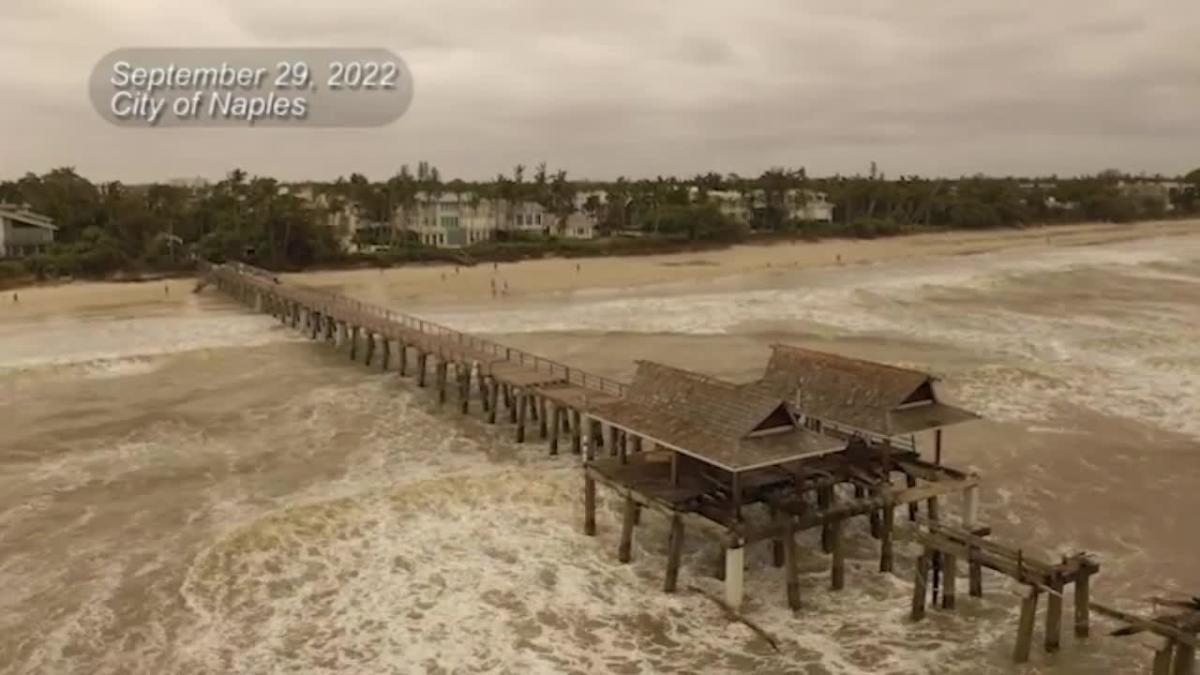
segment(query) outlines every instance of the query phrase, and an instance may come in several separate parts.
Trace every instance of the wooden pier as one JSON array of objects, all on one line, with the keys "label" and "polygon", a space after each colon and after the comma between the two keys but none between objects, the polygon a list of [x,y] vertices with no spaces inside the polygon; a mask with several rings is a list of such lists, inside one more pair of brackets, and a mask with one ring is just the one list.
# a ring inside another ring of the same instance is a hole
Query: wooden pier
[{"label": "wooden pier", "polygon": [[[791,609],[801,608],[797,533],[820,528],[820,549],[829,556],[829,586],[838,591],[846,585],[844,534],[848,520],[863,517],[878,544],[880,573],[894,572],[896,538],[916,541],[924,550],[916,560],[912,619],[923,619],[931,590],[935,607],[955,608],[959,561],[967,565],[969,595],[981,596],[983,568],[1011,577],[1028,588],[1020,613],[1014,661],[1028,660],[1039,594],[1047,594],[1045,649],[1049,652],[1059,648],[1064,586],[1074,585],[1076,637],[1088,636],[1089,608],[1162,635],[1167,641],[1153,668],[1169,662],[1175,675],[1192,674],[1200,617],[1182,621],[1141,619],[1090,601],[1090,579],[1100,566],[1083,553],[1051,564],[986,539],[989,530],[977,523],[979,476],[943,465],[943,428],[976,419],[975,414],[943,403],[929,374],[777,344],[761,379],[741,385],[651,362],[639,361],[633,382],[626,384],[414,317],[319,289],[282,283],[272,273],[238,263],[219,265],[201,264],[199,289],[210,283],[256,310],[270,314],[314,340],[329,342],[347,351],[349,358],[412,378],[418,387],[433,389],[440,406],[453,400],[464,415],[476,405],[489,423],[511,423],[516,442],[527,442],[533,429],[555,455],[565,443],[583,464],[584,534],[597,534],[597,485],[614,490],[622,504],[616,559],[629,563],[643,510],[668,520],[667,560],[661,588],[676,591],[687,524],[713,538],[728,609],[738,613],[744,604],[745,552],[750,545],[769,545],[774,566],[785,568],[783,592]],[[922,457],[913,439],[918,432],[933,433],[933,457]],[[902,507],[911,526],[896,528],[896,512]],[[960,495],[956,510],[945,500]]]}]

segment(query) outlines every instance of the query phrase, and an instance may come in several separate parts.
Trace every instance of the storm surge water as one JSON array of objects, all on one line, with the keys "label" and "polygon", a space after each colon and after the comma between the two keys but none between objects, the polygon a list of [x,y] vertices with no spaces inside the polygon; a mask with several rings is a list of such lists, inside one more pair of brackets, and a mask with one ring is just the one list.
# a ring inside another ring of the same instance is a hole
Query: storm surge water
[{"label": "storm surge water", "polygon": [[[747,613],[778,641],[778,650],[714,606],[716,543],[689,529],[679,594],[662,594],[667,525],[649,511],[637,531],[632,564],[616,563],[617,503],[602,500],[598,538],[581,535],[581,476],[574,456],[547,457],[543,444],[513,445],[507,429],[432,407],[430,398],[393,372],[380,374],[208,292],[179,310],[7,321],[0,325],[0,609],[0,672],[23,673],[453,673],[1005,673],[1013,628],[1014,588],[988,576],[986,597],[914,625],[907,621],[913,547],[900,545],[898,577],[877,574],[877,550],[863,523],[852,524],[846,590],[828,591],[828,564],[812,532],[801,536],[803,610],[786,609],[783,576],[764,549],[750,550]],[[761,349],[728,368],[756,372],[770,340],[790,340],[932,369],[945,376],[951,395],[991,419],[951,433],[950,460],[982,471],[986,482],[984,518],[1003,537],[1040,541],[1046,553],[1094,550],[1103,564],[1095,593],[1115,602],[1136,600],[1160,588],[1200,588],[1197,542],[1183,535],[1200,477],[1196,407],[1200,392],[1200,239],[1177,238],[1063,250],[935,259],[823,270],[781,270],[689,291],[650,289],[526,303],[506,310],[448,311],[428,317],[467,330],[524,335],[530,346],[570,351],[597,364],[624,348],[667,362],[702,353],[711,362],[729,340],[761,341]],[[1036,671],[1070,673],[1125,672],[1144,667],[1147,653],[1137,645],[1096,637],[1031,664]]]}]

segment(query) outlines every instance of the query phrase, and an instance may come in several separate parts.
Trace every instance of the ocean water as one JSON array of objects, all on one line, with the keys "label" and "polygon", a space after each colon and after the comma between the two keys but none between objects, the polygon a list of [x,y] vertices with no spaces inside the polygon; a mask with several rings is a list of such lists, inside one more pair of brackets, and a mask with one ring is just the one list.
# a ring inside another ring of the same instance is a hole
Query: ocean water
[{"label": "ocean water", "polygon": [[[542,443],[513,444],[510,429],[433,407],[429,397],[392,373],[368,369],[209,292],[177,311],[0,322],[0,595],[0,673],[470,673],[877,673],[1140,672],[1149,664],[1144,641],[1104,637],[1100,620],[1087,642],[1065,637],[1063,651],[1018,669],[1009,664],[1017,588],[1000,578],[986,577],[987,596],[913,625],[907,619],[914,547],[900,544],[896,577],[877,573],[877,549],[862,523],[852,523],[846,590],[832,593],[814,532],[801,536],[802,611],[786,609],[783,577],[764,546],[749,551],[747,616],[775,639],[778,650],[715,606],[717,543],[702,526],[689,524],[678,594],[661,593],[668,530],[657,514],[644,513],[629,566],[616,562],[618,503],[602,489],[598,537],[582,536],[581,475],[572,454],[549,457]],[[645,345],[664,361],[685,353],[733,355],[725,341],[793,339],[928,368],[944,376],[946,393],[989,419],[952,433],[954,459],[984,474],[983,516],[1003,536],[1048,554],[1087,549],[1101,558],[1096,597],[1132,608],[1149,594],[1200,589],[1200,549],[1194,527],[1200,469],[1200,238],[1175,238],[1034,253],[982,255],[815,271],[783,271],[710,288],[640,289],[527,303],[513,310],[428,315],[439,322],[551,345],[573,340],[581,358],[602,362],[604,344]]]}]

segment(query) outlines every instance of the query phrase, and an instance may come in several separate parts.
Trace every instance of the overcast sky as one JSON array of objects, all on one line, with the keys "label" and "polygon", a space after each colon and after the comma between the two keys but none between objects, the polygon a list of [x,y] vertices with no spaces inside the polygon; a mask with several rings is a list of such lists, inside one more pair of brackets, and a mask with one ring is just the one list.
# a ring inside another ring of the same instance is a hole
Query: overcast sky
[{"label": "overcast sky", "polygon": [[[234,166],[287,179],[330,179],[356,170],[377,179],[424,158],[436,164],[445,176],[483,178],[543,160],[578,177],[608,178],[715,170],[751,174],[775,165],[804,166],[813,174],[866,172],[873,159],[887,174],[916,173],[941,175],[1094,172],[1108,167],[1173,174],[1200,167],[1200,0],[1178,0],[425,0],[0,0],[0,129],[0,179],[69,164],[93,180],[143,181],[195,176],[218,177]],[[98,59],[116,48],[144,46],[309,46],[386,47],[407,60],[417,92],[407,114],[389,126],[370,129],[122,129],[101,119],[87,99],[87,78]]]}]

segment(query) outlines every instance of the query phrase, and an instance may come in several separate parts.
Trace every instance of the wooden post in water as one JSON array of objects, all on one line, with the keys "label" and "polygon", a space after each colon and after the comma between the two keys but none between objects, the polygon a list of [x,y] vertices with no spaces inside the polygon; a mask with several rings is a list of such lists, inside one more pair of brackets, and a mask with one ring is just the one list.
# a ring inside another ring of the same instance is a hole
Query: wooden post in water
[{"label": "wooden post in water", "polygon": [[1076,576],[1074,583],[1075,598],[1074,615],[1074,635],[1079,638],[1085,638],[1089,636],[1090,630],[1090,574],[1086,572],[1079,572]]},{"label": "wooden post in water", "polygon": [[[818,510],[825,511],[832,507],[835,498],[833,486],[823,486],[818,488],[817,493]],[[821,543],[823,552],[827,554],[832,552],[832,541],[831,524],[826,521],[822,526]]]},{"label": "wooden post in water", "polygon": [[1063,600],[1061,595],[1064,585],[1060,582],[1055,582],[1050,585],[1053,592],[1047,594],[1047,607],[1045,621],[1044,650],[1049,654],[1059,650],[1061,642],[1061,629],[1063,610]]},{"label": "wooden post in water", "polygon": [[525,389],[521,389],[516,392],[516,413],[517,417],[516,426],[516,443],[522,443],[525,441],[525,431],[527,410],[529,407],[529,396]]},{"label": "wooden post in water", "polygon": [[428,353],[423,350],[419,350],[417,358],[417,385],[422,388],[426,386],[427,370]]},{"label": "wooden post in water", "polygon": [[969,595],[978,598],[983,596],[982,583],[982,566],[979,561],[974,558],[977,547],[968,547],[968,554]]},{"label": "wooden post in water", "polygon": [[540,438],[544,440],[548,438],[549,430],[548,428],[549,422],[547,418],[547,402],[545,396],[535,398],[538,415],[539,431]]},{"label": "wooden post in water", "polygon": [[[785,563],[785,558],[783,536],[771,538],[772,556],[772,563],[774,567],[782,567]],[[769,518],[771,522],[778,522],[779,519],[777,511],[773,506],[768,509]],[[676,474],[672,480],[673,485],[677,478]],[[674,464],[677,461],[672,454]],[[675,472],[677,475],[677,466]]]},{"label": "wooden post in water", "polygon": [[596,533],[596,487],[595,480],[589,475],[585,473],[584,486],[584,533],[588,536],[594,536]]},{"label": "wooden post in water", "polygon": [[571,422],[572,452],[579,455],[582,451],[582,435],[581,412],[576,409],[571,409]]},{"label": "wooden post in water", "polygon": [[668,542],[667,567],[664,583],[664,591],[670,593],[676,590],[684,537],[684,525],[681,515],[677,512],[672,512]]},{"label": "wooden post in water", "polygon": [[800,610],[801,604],[798,571],[798,559],[794,528],[795,520],[791,515],[787,515],[783,542],[785,565],[786,589],[787,599],[789,608],[793,610]]},{"label": "wooden post in water", "polygon": [[558,403],[551,404],[550,437],[549,447],[551,455],[557,455],[559,448],[559,440],[561,429],[561,424],[562,408]]},{"label": "wooden post in water", "polygon": [[893,537],[895,514],[894,504],[889,500],[882,512],[882,517],[880,543],[880,572],[891,573],[894,567],[893,542]]},{"label": "wooden post in water", "polygon": [[364,361],[364,365],[368,366],[371,364],[375,347],[375,338],[373,332],[369,329],[364,331],[366,345],[366,349]]},{"label": "wooden post in water", "polygon": [[[919,503],[915,501],[907,503],[908,510],[908,514],[910,522],[914,522],[917,520],[919,508]],[[906,487],[910,489],[917,486],[917,480],[915,476],[906,474],[905,477]]]},{"label": "wooden post in water", "polygon": [[919,621],[925,618],[927,591],[927,581],[931,563],[931,552],[927,547],[916,560],[913,596],[910,616],[913,621]]},{"label": "wooden post in water", "polygon": [[1172,675],[1194,675],[1195,671],[1196,652],[1196,648],[1186,644],[1180,643],[1175,644],[1175,655]]},{"label": "wooden post in water", "polygon": [[381,335],[381,371],[387,371],[390,359],[390,338],[386,335]]},{"label": "wooden post in water", "polygon": [[504,387],[504,397],[506,406],[508,410],[509,420],[510,423],[517,423],[518,410],[519,404],[514,386],[507,383]]},{"label": "wooden post in water", "polygon": [[444,357],[439,357],[436,366],[436,380],[438,392],[438,404],[441,405],[445,403],[447,398],[447,391],[448,363]]},{"label": "wooden post in water", "polygon": [[400,376],[407,376],[408,366],[408,350],[407,345],[402,338],[398,343],[397,357],[399,365],[399,372]]},{"label": "wooden post in water", "polygon": [[1024,663],[1029,660],[1035,623],[1039,592],[1035,586],[1029,586],[1026,595],[1022,600],[1015,647],[1013,659],[1015,663]]},{"label": "wooden post in water", "polygon": [[464,362],[459,362],[457,365],[460,388],[459,392],[460,398],[460,412],[465,415],[469,413],[471,389],[472,365]]},{"label": "wooden post in water", "polygon": [[352,326],[350,332],[350,349],[349,356],[350,360],[356,360],[358,343],[359,330],[359,326]]},{"label": "wooden post in water", "polygon": [[1175,644],[1173,640],[1165,637],[1162,646],[1155,650],[1152,665],[1152,675],[1172,675],[1172,664],[1174,660],[1175,650]]},{"label": "wooden post in water", "polygon": [[626,496],[624,504],[622,527],[618,551],[618,560],[622,563],[626,563],[630,562],[631,558],[632,536],[635,523],[635,516],[638,507],[636,501],[630,496]]},{"label": "wooden post in water", "polygon": [[617,456],[618,436],[619,432],[618,428],[610,424],[608,428],[608,438],[609,456]]},{"label": "wooden post in water", "polygon": [[488,408],[488,423],[495,424],[497,419],[499,392],[499,382],[493,375],[488,382],[488,397],[489,401]]},{"label": "wooden post in water", "polygon": [[838,519],[830,522],[829,534],[831,549],[831,589],[836,590],[844,589],[845,569],[843,532],[843,519]]},{"label": "wooden post in water", "polygon": [[942,607],[945,609],[954,609],[956,605],[957,556],[943,552],[942,556],[943,566],[943,586]]}]

